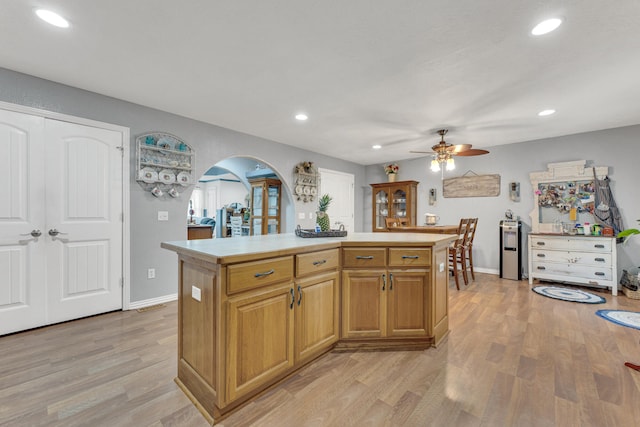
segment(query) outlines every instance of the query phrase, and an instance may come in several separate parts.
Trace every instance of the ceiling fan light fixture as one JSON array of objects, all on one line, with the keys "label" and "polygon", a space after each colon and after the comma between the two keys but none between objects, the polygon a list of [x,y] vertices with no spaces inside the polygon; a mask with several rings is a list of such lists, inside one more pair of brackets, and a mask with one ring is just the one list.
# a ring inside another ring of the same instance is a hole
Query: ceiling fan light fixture
[{"label": "ceiling fan light fixture", "polygon": [[437,159],[435,158],[434,157],[431,161],[431,165],[430,168],[432,172],[438,172],[442,169],[440,169],[440,165]]},{"label": "ceiling fan light fixture", "polygon": [[537,36],[546,34],[553,31],[559,27],[562,23],[562,19],[558,18],[552,18],[541,22],[534,27],[531,31],[531,34]]},{"label": "ceiling fan light fixture", "polygon": [[453,158],[451,157],[446,160],[446,170],[449,171],[454,170],[455,168],[455,163]]}]

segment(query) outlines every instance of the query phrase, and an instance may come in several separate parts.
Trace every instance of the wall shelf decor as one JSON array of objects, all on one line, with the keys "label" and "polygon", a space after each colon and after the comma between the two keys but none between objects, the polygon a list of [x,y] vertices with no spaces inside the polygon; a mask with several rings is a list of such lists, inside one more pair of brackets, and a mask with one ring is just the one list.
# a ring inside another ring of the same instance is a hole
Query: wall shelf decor
[{"label": "wall shelf decor", "polygon": [[193,169],[195,161],[195,154],[192,147],[176,136],[161,132],[151,132],[136,136],[136,181],[147,191],[157,197],[165,197],[163,196],[177,197],[184,188],[194,184]]},{"label": "wall shelf decor", "polygon": [[313,163],[314,162],[302,162],[295,166],[294,174],[295,176],[294,182],[295,186],[294,192],[297,200],[304,202],[313,202],[317,197],[319,182],[319,175],[317,169]]}]

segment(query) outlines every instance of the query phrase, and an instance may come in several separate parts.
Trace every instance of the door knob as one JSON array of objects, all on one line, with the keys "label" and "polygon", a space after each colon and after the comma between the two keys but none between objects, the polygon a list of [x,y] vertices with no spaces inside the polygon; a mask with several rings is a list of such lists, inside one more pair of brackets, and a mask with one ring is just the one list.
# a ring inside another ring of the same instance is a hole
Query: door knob
[{"label": "door knob", "polygon": [[64,233],[59,231],[55,228],[48,230],[48,234],[53,237],[57,236],[63,234],[61,235],[65,235],[68,233]]},{"label": "door knob", "polygon": [[19,234],[22,236],[26,236],[31,235],[31,236],[36,238],[41,236],[42,234],[42,232],[38,229],[34,229],[29,233],[23,234]]}]

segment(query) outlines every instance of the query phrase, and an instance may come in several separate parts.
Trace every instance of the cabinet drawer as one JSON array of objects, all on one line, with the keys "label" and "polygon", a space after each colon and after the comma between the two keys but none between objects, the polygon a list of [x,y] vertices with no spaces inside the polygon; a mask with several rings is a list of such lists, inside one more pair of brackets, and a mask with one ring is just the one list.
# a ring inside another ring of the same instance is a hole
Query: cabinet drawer
[{"label": "cabinet drawer", "polygon": [[296,255],[296,276],[298,277],[317,272],[335,269],[339,266],[339,249],[332,249],[304,254]]},{"label": "cabinet drawer", "polygon": [[569,250],[605,252],[612,252],[612,238],[592,237],[576,237],[572,238],[568,237],[546,237],[532,236],[531,241],[532,248],[541,248],[557,250]]},{"label": "cabinet drawer", "polygon": [[347,268],[360,267],[385,267],[386,263],[386,248],[343,248],[343,267]]},{"label": "cabinet drawer", "polygon": [[231,265],[227,267],[227,293],[230,294],[250,289],[293,279],[293,256],[274,258],[258,261]]},{"label": "cabinet drawer", "polygon": [[533,260],[541,262],[549,262],[566,263],[580,265],[600,266],[611,267],[612,261],[612,253],[606,253],[582,252],[575,251],[571,252],[565,251],[556,251],[540,250],[533,248]]},{"label": "cabinet drawer", "polygon": [[425,267],[430,265],[431,257],[431,250],[426,248],[389,248],[389,266],[395,267],[398,266],[406,266]]},{"label": "cabinet drawer", "polygon": [[542,275],[565,276],[567,281],[583,279],[594,281],[608,281],[612,280],[612,268],[604,266],[602,267],[596,267],[572,264],[560,264],[537,262],[533,262],[532,269],[532,274],[537,277]]}]

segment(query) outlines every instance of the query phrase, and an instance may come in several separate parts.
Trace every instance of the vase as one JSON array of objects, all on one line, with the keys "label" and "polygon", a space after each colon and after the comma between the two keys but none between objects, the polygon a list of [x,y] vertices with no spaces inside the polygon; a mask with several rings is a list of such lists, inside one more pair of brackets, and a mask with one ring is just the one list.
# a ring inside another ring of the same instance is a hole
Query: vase
[{"label": "vase", "polygon": [[387,175],[388,177],[388,182],[395,182],[396,180],[396,178],[397,174],[393,173],[391,173]]}]

